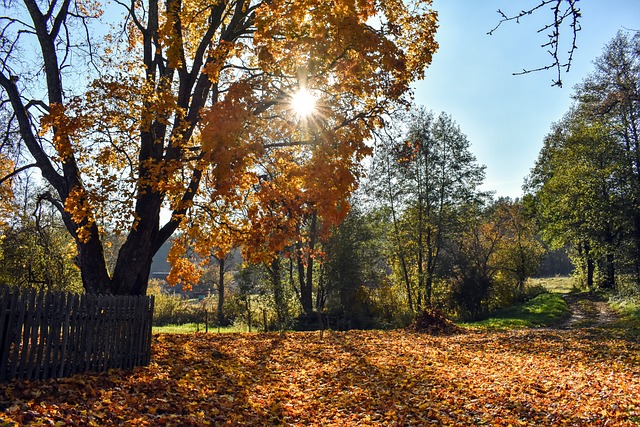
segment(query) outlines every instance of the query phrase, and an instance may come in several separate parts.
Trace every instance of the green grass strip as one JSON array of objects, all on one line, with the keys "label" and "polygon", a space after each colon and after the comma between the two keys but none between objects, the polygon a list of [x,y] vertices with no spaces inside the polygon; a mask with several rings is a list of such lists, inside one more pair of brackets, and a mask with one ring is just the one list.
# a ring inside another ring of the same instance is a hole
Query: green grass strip
[{"label": "green grass strip", "polygon": [[556,325],[567,317],[570,313],[569,308],[563,298],[558,293],[543,293],[528,301],[522,304],[518,305],[492,313],[490,317],[481,321],[463,324],[464,326],[473,327],[495,329],[503,329],[533,327],[543,327]]}]

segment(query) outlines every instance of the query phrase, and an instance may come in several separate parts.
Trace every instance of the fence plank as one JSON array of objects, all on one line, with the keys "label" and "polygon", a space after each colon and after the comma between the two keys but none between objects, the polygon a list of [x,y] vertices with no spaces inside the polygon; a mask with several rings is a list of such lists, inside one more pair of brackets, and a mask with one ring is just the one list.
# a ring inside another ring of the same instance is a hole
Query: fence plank
[{"label": "fence plank", "polygon": [[71,310],[71,316],[69,328],[69,362],[66,370],[64,376],[69,376],[80,372],[79,367],[84,356],[81,345],[82,327],[82,321],[80,315],[80,295],[72,295],[69,306]]},{"label": "fence plank", "polygon": [[146,317],[141,328],[146,330],[146,334],[142,334],[146,339],[141,350],[145,356],[141,363],[144,365],[149,365],[151,358],[152,329],[153,312],[154,312],[155,297],[151,296],[147,301],[149,302],[145,306],[146,313]]},{"label": "fence plank", "polygon": [[59,353],[59,360],[57,364],[57,377],[64,377],[65,368],[67,363],[67,347],[69,338],[69,334],[71,309],[71,295],[64,295],[64,309],[61,314]]},{"label": "fence plank", "polygon": [[[22,328],[24,323],[26,311],[26,305],[22,300],[18,307],[18,310],[15,317],[13,318],[14,322],[12,330],[14,338],[13,343],[13,350],[10,355],[9,367],[10,377],[12,378],[16,378],[19,362],[20,351],[22,344]],[[18,299],[22,296],[18,292]]]},{"label": "fence plank", "polygon": [[57,367],[59,362],[60,352],[60,340],[62,323],[62,318],[66,304],[61,293],[55,293],[52,306],[52,314],[50,330],[50,346],[48,346],[50,353],[48,358],[49,362],[48,369],[48,377],[55,377],[57,373]]},{"label": "fence plank", "polygon": [[114,332],[113,353],[112,358],[113,356],[112,366],[119,368],[123,368],[123,354],[122,350],[123,330],[123,322],[126,320],[121,316],[125,315],[124,304],[125,300],[121,298],[117,298],[114,302],[114,325],[115,329]]},{"label": "fence plank", "polygon": [[40,332],[43,324],[42,307],[44,297],[44,293],[39,292],[34,302],[33,311],[31,317],[33,321],[31,332],[30,345],[29,353],[25,368],[25,378],[34,380],[36,371],[36,358],[41,333]]},{"label": "fence plank", "polygon": [[85,295],[83,299],[85,303],[84,306],[86,310],[85,314],[86,318],[84,323],[85,325],[85,333],[84,338],[87,345],[86,353],[87,352],[85,373],[86,372],[94,370],[95,362],[94,363],[95,341],[95,334],[91,333],[96,329],[94,324],[97,313],[97,306],[95,303],[95,299],[90,295]]},{"label": "fence plank", "polygon": [[154,301],[152,297],[137,297],[82,295],[42,292],[14,289],[0,285],[0,382],[14,379],[41,379],[72,375],[76,373],[89,371],[98,372],[113,368],[129,368],[150,363],[151,329]]},{"label": "fence plank", "polygon": [[131,342],[134,335],[135,319],[132,315],[135,311],[135,303],[137,299],[132,298],[127,300],[125,307],[126,313],[126,321],[124,331],[125,331],[123,341],[122,351],[123,357],[123,365],[126,370],[134,366],[132,359],[133,354],[132,353]]},{"label": "fence plank", "polygon": [[2,301],[0,301],[0,307],[1,311],[0,322],[0,382],[9,378],[9,373],[6,369],[11,345],[13,338],[12,311],[9,309],[16,304],[17,299],[17,295],[11,292],[11,288],[7,287],[2,290]]},{"label": "fence plank", "polygon": [[21,368],[25,367],[29,351],[29,342],[31,335],[31,329],[33,326],[33,316],[36,293],[32,290],[26,290],[22,296],[25,306],[25,310],[22,325],[22,333],[21,344],[19,347],[19,352],[16,356],[16,365],[17,371],[15,376],[20,379],[25,378],[25,372]]},{"label": "fence plank", "polygon": [[38,344],[38,348],[36,362],[36,366],[37,374],[34,379],[45,379],[46,377],[44,365],[46,362],[45,356],[46,352],[45,350],[48,343],[49,326],[48,321],[49,308],[52,304],[53,295],[50,293],[45,293],[43,303],[40,312],[40,339]]}]

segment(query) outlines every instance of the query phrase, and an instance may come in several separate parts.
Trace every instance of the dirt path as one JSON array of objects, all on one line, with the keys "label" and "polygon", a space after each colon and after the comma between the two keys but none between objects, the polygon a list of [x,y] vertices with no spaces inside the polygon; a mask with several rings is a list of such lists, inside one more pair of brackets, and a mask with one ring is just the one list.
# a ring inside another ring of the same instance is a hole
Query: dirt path
[{"label": "dirt path", "polygon": [[565,329],[572,328],[603,327],[612,326],[619,318],[618,314],[612,310],[604,299],[596,295],[587,292],[574,294],[565,294],[563,297],[571,310],[571,316],[558,327]]}]

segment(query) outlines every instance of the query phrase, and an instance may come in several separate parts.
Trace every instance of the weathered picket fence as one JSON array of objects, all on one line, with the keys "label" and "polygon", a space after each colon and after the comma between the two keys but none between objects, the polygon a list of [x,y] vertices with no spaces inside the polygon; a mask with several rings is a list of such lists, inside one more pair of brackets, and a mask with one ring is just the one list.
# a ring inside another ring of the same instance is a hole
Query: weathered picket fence
[{"label": "weathered picket fence", "polygon": [[82,372],[98,372],[113,368],[125,369],[148,364],[150,360],[152,315],[154,302],[153,297],[135,296],[83,295],[58,292],[41,292],[0,286],[0,382],[16,379],[43,379],[68,376]]}]

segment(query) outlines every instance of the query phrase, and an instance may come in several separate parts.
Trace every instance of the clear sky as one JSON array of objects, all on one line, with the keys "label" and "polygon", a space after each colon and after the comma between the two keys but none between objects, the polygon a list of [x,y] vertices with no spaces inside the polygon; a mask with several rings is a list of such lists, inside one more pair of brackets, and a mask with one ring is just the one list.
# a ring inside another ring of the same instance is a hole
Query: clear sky
[{"label": "clear sky", "polygon": [[[512,72],[548,65],[552,58],[539,46],[548,40],[546,34],[537,34],[537,29],[553,19],[549,9],[541,9],[536,15],[527,17],[519,24],[514,22],[506,23],[491,36],[486,34],[499,22],[498,8],[509,14],[539,4],[539,0],[433,0],[433,6],[439,13],[439,27],[437,37],[440,47],[427,71],[425,80],[415,85],[415,101],[436,113],[443,111],[451,115],[471,141],[471,149],[480,164],[487,165],[484,189],[495,191],[496,196],[521,197],[524,178],[533,166],[552,123],[560,119],[570,109],[573,87],[593,71],[593,60],[601,54],[604,46],[622,29],[640,30],[640,0],[582,0],[578,3],[583,15],[572,67],[569,73],[562,73],[563,88],[550,87],[557,73],[553,70],[513,77]],[[562,36],[571,37],[568,26]]]}]

